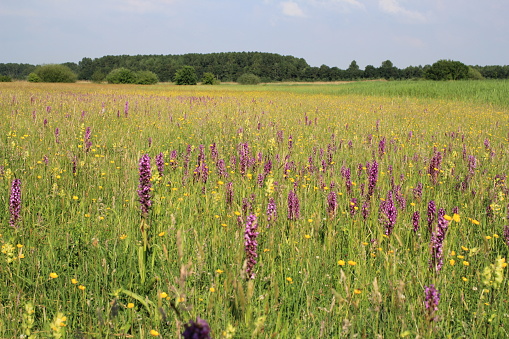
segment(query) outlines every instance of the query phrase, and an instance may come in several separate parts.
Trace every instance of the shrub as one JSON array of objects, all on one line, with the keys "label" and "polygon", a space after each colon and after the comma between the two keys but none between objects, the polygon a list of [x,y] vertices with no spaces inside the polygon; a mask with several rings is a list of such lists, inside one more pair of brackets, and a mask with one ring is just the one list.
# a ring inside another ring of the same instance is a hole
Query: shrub
[{"label": "shrub", "polygon": [[33,72],[28,75],[27,80],[30,82],[42,82],[42,79],[35,73]]},{"label": "shrub", "polygon": [[484,79],[484,78],[480,72],[476,69],[472,67],[469,67],[468,74],[467,78],[471,80],[480,80]]},{"label": "shrub", "polygon": [[113,70],[106,76],[106,80],[108,83],[115,84],[130,84],[135,83],[136,77],[134,72],[126,68],[118,68]]},{"label": "shrub", "polygon": [[68,67],[63,65],[55,64],[49,64],[47,65],[37,66],[33,73],[37,74],[41,82],[58,83],[72,83],[77,81],[77,75]]},{"label": "shrub", "polygon": [[197,78],[195,69],[191,66],[184,66],[178,70],[175,74],[174,80],[177,85],[196,85],[197,83]]},{"label": "shrub", "polygon": [[10,76],[4,75],[0,75],[0,82],[12,82],[12,78]]},{"label": "shrub", "polygon": [[213,73],[207,72],[203,74],[202,84],[205,85],[215,85],[219,84],[219,80],[212,74]]},{"label": "shrub", "polygon": [[242,85],[256,85],[260,83],[261,81],[261,79],[257,76],[253,74],[249,73],[248,73],[241,75],[237,80],[238,83]]},{"label": "shrub", "polygon": [[41,82],[58,83],[71,83],[76,82],[77,78],[76,74],[68,67],[63,65],[53,64],[49,64],[47,65],[37,66],[33,72],[39,77]]},{"label": "shrub", "polygon": [[426,79],[435,80],[454,80],[467,79],[469,71],[469,67],[462,63],[458,61],[446,60],[440,60],[435,62],[432,66],[425,71],[424,75]]},{"label": "shrub", "polygon": [[98,70],[97,70],[92,74],[91,78],[92,82],[97,83],[99,83],[105,80],[106,76],[102,71]]},{"label": "shrub", "polygon": [[135,73],[135,83],[138,84],[148,85],[152,84],[156,84],[159,80],[156,74],[150,71],[139,71]]}]

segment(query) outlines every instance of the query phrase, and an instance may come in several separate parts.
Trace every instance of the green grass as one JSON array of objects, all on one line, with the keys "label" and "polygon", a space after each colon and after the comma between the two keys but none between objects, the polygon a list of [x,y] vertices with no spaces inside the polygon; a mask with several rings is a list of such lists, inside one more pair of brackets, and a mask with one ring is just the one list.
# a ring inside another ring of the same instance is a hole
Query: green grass
[{"label": "green grass", "polygon": [[[414,337],[495,338],[507,336],[509,321],[507,267],[497,258],[507,258],[508,249],[504,237],[507,215],[509,159],[507,150],[509,118],[503,105],[476,104],[460,98],[437,97],[441,92],[424,97],[426,87],[432,92],[432,82],[390,83],[330,85],[204,86],[183,87],[166,85],[144,86],[6,83],[0,85],[0,150],[3,160],[0,169],[0,219],[0,338],[12,338],[21,336],[86,338],[149,337],[156,330],[164,338],[178,337],[187,321],[200,317],[209,322],[214,338],[267,338]],[[427,212],[431,199],[451,217],[456,207],[461,220],[450,221],[443,248],[444,266],[439,273],[428,267],[431,259]],[[244,227],[247,215],[258,216],[258,255],[254,280],[245,279]],[[144,153],[152,158],[152,207],[148,217],[142,218],[138,200],[139,160]],[[379,208],[390,192],[400,192],[406,203],[400,202],[392,235],[385,236],[384,216]],[[10,188],[15,177],[21,179],[21,216],[16,228],[9,227]],[[424,287],[433,284],[441,294],[438,310],[433,314],[424,307]],[[294,189],[300,201],[300,219],[287,219],[288,193]],[[375,160],[379,166],[379,176],[373,195],[368,199],[368,169]],[[411,96],[382,93],[382,85],[399,92],[413,84],[421,88]],[[278,218],[270,224],[265,213],[270,198],[275,200]],[[435,182],[431,176],[430,159],[439,152],[442,156]],[[154,158],[162,152],[166,163],[163,175],[159,177]],[[246,143],[249,149],[248,167],[242,167],[239,150]],[[327,198],[331,192],[337,193],[337,211],[329,212]],[[413,232],[412,217],[415,211],[421,213],[420,230]],[[84,137],[86,128],[90,126],[92,147],[87,153]],[[220,176],[216,160],[224,160],[228,177]],[[234,195],[231,204],[226,200],[227,184],[232,182]],[[488,274],[498,266],[503,274],[501,282]],[[194,174],[201,158],[209,169]],[[422,196],[416,196],[413,189],[422,182]],[[351,185],[343,176],[347,168],[351,173]],[[218,156],[214,157],[210,148],[215,142]],[[269,161],[272,170],[261,178]],[[174,162],[170,161],[173,150],[179,154]]]}]

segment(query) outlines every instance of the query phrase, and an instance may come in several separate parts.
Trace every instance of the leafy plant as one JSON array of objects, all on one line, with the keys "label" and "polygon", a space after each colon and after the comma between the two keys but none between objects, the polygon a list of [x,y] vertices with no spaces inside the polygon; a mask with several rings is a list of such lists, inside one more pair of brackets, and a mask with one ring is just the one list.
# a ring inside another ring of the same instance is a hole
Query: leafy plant
[{"label": "leafy plant", "polygon": [[247,73],[242,75],[237,79],[237,82],[242,85],[256,85],[260,83],[261,81],[260,77],[257,76],[251,73]]},{"label": "leafy plant", "polygon": [[34,73],[39,77],[41,82],[60,83],[71,83],[76,82],[77,78],[76,74],[68,67],[63,65],[53,64],[49,64],[36,67],[33,73]]},{"label": "leafy plant", "polygon": [[175,83],[178,85],[196,85],[197,83],[197,76],[194,67],[190,66],[184,66],[176,72],[174,78]]}]

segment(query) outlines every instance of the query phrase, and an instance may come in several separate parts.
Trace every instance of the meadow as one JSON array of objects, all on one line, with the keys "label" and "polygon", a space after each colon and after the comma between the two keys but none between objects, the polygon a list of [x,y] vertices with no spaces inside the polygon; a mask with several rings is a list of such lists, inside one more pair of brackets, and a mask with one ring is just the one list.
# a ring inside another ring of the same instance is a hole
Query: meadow
[{"label": "meadow", "polygon": [[[509,287],[506,262],[509,242],[508,176],[509,170],[509,105],[503,95],[508,82],[479,82],[476,99],[470,91],[470,82],[432,84],[423,82],[383,86],[378,83],[344,85],[188,86],[157,85],[46,84],[0,83],[0,176],[2,208],[0,212],[0,338],[176,338],[197,318],[207,321],[213,338],[441,338],[496,338],[509,336]],[[432,86],[461,88],[448,96]],[[190,329],[207,328],[201,321]],[[422,86],[411,91],[406,86]]]}]

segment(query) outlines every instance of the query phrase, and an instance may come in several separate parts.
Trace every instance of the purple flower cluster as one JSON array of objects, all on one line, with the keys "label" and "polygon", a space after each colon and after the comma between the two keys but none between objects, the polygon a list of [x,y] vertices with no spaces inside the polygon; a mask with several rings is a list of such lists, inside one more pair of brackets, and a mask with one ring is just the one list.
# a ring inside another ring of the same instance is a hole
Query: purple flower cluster
[{"label": "purple flower cluster", "polygon": [[209,324],[203,319],[197,317],[196,321],[190,320],[188,324],[185,325],[185,329],[182,334],[183,338],[188,339],[210,339],[211,337],[210,333],[211,331]]},{"label": "purple flower cluster", "polygon": [[84,137],[85,148],[85,152],[89,152],[92,145],[91,138],[91,128],[87,126]]},{"label": "purple flower cluster", "polygon": [[396,220],[398,212],[394,202],[393,196],[393,192],[389,191],[385,200],[381,202],[380,206],[380,210],[382,217],[381,219],[384,225],[385,229],[384,235],[390,236],[394,227]]},{"label": "purple flower cluster", "polygon": [[259,233],[256,232],[257,226],[257,219],[255,215],[251,214],[247,218],[245,229],[244,238],[244,244],[246,255],[246,275],[247,279],[255,279],[255,274],[252,270],[257,262],[256,259],[258,257],[257,252],[257,247],[258,245],[256,239]]},{"label": "purple flower cluster", "polygon": [[233,202],[234,191],[233,190],[233,184],[232,182],[228,182],[226,185],[226,204],[231,207],[231,206]]},{"label": "purple flower cluster", "polygon": [[144,154],[140,159],[139,164],[139,179],[138,194],[143,217],[147,217],[150,208],[152,203],[150,193],[152,185],[150,181],[151,177],[151,171],[150,158],[148,154]]},{"label": "purple flower cluster", "polygon": [[157,169],[160,176],[163,176],[164,172],[164,166],[165,164],[164,159],[164,155],[162,152],[157,155],[155,160],[156,162]]},{"label": "purple flower cluster", "polygon": [[225,178],[229,176],[228,175],[227,169],[225,164],[224,159],[218,159],[216,163],[216,167],[218,174],[221,178]]},{"label": "purple flower cluster", "polygon": [[429,321],[433,321],[436,320],[435,313],[437,310],[438,312],[438,307],[440,299],[440,294],[433,284],[432,284],[428,286],[425,286],[425,299],[424,304],[427,314]]},{"label": "purple flower cluster", "polygon": [[431,253],[430,268],[434,268],[437,273],[442,269],[443,265],[443,244],[448,227],[449,223],[450,222],[445,219],[443,214],[439,213],[438,218],[438,224],[436,228],[435,232],[432,233],[430,243],[431,241]]},{"label": "purple flower cluster", "polygon": [[350,215],[353,216],[355,215],[358,209],[357,202],[357,198],[352,198],[349,204],[349,207]]},{"label": "purple flower cluster", "polygon": [[434,201],[432,199],[430,202],[429,200],[427,212],[428,230],[431,234],[432,231],[432,225],[435,220],[436,216],[436,205]]},{"label": "purple flower cluster", "polygon": [[443,156],[441,152],[436,152],[430,161],[428,172],[431,178],[432,183],[435,184],[438,182],[438,175],[440,171],[441,164]]},{"label": "purple flower cluster", "polygon": [[18,226],[17,224],[20,217],[21,205],[21,179],[14,179],[11,186],[9,205],[10,219],[9,223],[11,227],[17,228]]},{"label": "purple flower cluster", "polygon": [[276,221],[277,217],[277,209],[276,204],[274,198],[270,197],[269,200],[267,207],[267,212],[266,210],[267,216],[267,220],[268,224],[267,227],[269,227],[271,223],[272,222]]},{"label": "purple flower cluster", "polygon": [[413,189],[413,195],[416,200],[420,200],[422,196],[423,185],[420,181]]},{"label": "purple flower cluster", "polygon": [[418,232],[419,228],[420,217],[420,213],[419,211],[415,211],[412,216],[413,231],[416,232]]},{"label": "purple flower cluster", "polygon": [[336,215],[338,203],[337,202],[337,196],[336,192],[332,191],[328,194],[327,198],[328,212],[328,213],[331,218],[332,218]]},{"label": "purple flower cluster", "polygon": [[288,219],[291,220],[296,220],[300,218],[300,205],[299,200],[295,191],[296,190],[292,190],[289,192],[288,199]]},{"label": "purple flower cluster", "polygon": [[368,191],[367,196],[368,194],[368,199],[373,195],[378,179],[378,163],[374,160],[372,164],[370,164],[368,172]]}]

